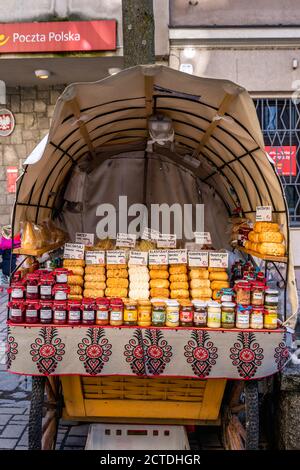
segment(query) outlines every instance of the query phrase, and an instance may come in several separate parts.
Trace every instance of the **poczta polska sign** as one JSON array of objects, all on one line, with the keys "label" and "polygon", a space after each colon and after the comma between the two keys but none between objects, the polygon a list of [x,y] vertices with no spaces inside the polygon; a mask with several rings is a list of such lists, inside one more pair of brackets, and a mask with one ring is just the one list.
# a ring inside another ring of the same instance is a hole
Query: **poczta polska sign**
[{"label": "poczta polska sign", "polygon": [[2,137],[6,137],[10,135],[13,131],[15,126],[15,121],[13,113],[9,110],[5,108],[0,108],[0,136]]},{"label": "poczta polska sign", "polygon": [[0,23],[0,53],[45,52],[79,51],[116,50],[116,20],[98,20],[100,21],[52,22],[28,23]]}]

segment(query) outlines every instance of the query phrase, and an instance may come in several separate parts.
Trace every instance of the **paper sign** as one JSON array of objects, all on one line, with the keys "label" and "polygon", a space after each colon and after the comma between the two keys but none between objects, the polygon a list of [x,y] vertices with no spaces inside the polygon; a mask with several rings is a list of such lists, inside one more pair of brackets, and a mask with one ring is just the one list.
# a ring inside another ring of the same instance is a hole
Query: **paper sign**
[{"label": "paper sign", "polygon": [[211,236],[210,232],[195,232],[194,235],[196,244],[205,245],[211,245],[212,243]]},{"label": "paper sign", "polygon": [[64,259],[84,259],[84,254],[85,246],[82,244],[78,244],[66,243],[64,246]]},{"label": "paper sign", "polygon": [[188,263],[190,267],[208,267],[209,262],[208,257],[208,252],[196,251],[189,251],[188,254]]},{"label": "paper sign", "polygon": [[129,258],[129,265],[142,265],[147,266],[148,262],[148,252],[130,251]]},{"label": "paper sign", "polygon": [[149,253],[149,264],[158,265],[163,265],[168,264],[168,251],[166,250],[150,250]]},{"label": "paper sign", "polygon": [[157,240],[157,247],[160,248],[176,248],[176,235],[174,234],[160,234]]},{"label": "paper sign", "polygon": [[82,244],[86,246],[93,246],[94,244],[94,234],[90,233],[76,233],[76,243]]},{"label": "paper sign", "polygon": [[218,252],[210,252],[209,255],[209,267],[220,268],[228,268],[228,253]]},{"label": "paper sign", "polygon": [[141,239],[150,241],[155,240],[157,240],[159,237],[159,231],[152,229],[148,227],[145,227],[142,234]]},{"label": "paper sign", "polygon": [[272,220],[272,207],[270,206],[260,206],[256,207],[256,221],[266,221],[271,222]]},{"label": "paper sign", "polygon": [[183,264],[187,263],[187,250],[185,249],[178,249],[176,250],[169,250],[168,252],[168,256],[169,264]]},{"label": "paper sign", "polygon": [[126,247],[131,248],[135,247],[136,241],[136,235],[134,234],[118,233],[117,236],[116,246],[121,247]]},{"label": "paper sign", "polygon": [[110,250],[106,252],[106,259],[107,265],[112,264],[126,264],[126,252],[122,250]]},{"label": "paper sign", "polygon": [[85,260],[87,265],[92,265],[105,264],[105,251],[87,251],[85,254]]}]

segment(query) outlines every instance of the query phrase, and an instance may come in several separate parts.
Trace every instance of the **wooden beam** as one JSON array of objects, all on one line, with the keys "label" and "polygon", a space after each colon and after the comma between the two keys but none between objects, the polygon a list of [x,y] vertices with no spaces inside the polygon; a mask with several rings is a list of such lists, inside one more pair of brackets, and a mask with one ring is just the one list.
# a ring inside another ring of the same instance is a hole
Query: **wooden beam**
[{"label": "wooden beam", "polygon": [[145,103],[146,113],[147,117],[151,116],[153,112],[153,99],[154,79],[154,75],[145,75]]},{"label": "wooden beam", "polygon": [[86,125],[81,119],[81,113],[79,105],[76,98],[71,99],[73,100],[68,101],[69,106],[70,106],[74,116],[77,120],[78,126],[81,134],[86,144],[93,159],[95,160],[97,157],[95,149],[89,135]]}]

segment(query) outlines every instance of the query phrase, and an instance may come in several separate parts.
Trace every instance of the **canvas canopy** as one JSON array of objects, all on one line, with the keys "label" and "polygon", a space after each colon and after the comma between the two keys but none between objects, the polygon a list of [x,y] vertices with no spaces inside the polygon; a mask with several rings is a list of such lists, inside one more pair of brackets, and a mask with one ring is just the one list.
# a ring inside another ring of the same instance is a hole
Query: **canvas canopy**
[{"label": "canvas canopy", "polygon": [[[274,219],[282,226],[286,241],[288,256],[288,289],[290,305],[290,314],[295,314],[290,324],[294,324],[298,305],[293,264],[289,250],[288,210],[281,183],[274,165],[265,152],[263,139],[252,99],[245,89],[229,81],[195,77],[163,66],[137,66],[100,81],[92,83],[77,83],[68,86],[57,101],[49,134],[26,160],[24,173],[19,180],[14,216],[14,229],[18,231],[20,221],[27,219],[38,223],[50,216],[59,205],[64,191],[75,177],[77,164],[89,158],[94,168],[86,176],[84,195],[84,209],[80,215],[63,210],[65,225],[72,231],[93,231],[96,223],[96,206],[101,202],[115,202],[119,194],[128,194],[129,204],[142,201],[148,205],[155,202],[205,203],[207,228],[216,237],[215,244],[218,248],[226,245],[228,234],[228,216],[237,206],[241,207],[245,216],[254,221],[257,205],[272,205]],[[147,120],[151,114],[160,112],[172,118],[175,134],[176,150],[172,154],[163,149],[150,154],[145,151],[149,136]],[[145,160],[147,156],[147,194],[145,194]]]}]

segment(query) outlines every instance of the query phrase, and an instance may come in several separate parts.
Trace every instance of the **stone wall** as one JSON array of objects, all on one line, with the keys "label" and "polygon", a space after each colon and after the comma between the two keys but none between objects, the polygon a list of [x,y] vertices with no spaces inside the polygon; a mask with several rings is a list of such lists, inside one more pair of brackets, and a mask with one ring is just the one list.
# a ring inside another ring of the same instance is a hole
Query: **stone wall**
[{"label": "stone wall", "polygon": [[55,86],[53,87],[20,87],[7,89],[7,102],[6,107],[12,111],[15,117],[16,125],[12,134],[7,137],[0,137],[0,226],[10,223],[10,216],[15,194],[7,193],[7,186],[6,182],[7,172],[7,167],[12,166],[18,166],[20,175],[23,162],[37,144],[45,135],[49,130],[50,124],[56,101],[64,87],[62,86]]}]

